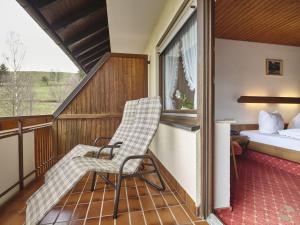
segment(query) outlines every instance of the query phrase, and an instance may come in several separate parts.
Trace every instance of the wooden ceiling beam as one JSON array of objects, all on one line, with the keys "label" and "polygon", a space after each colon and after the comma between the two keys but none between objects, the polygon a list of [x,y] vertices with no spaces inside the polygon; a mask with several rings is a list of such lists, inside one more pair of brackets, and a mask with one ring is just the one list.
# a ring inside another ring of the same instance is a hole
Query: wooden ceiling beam
[{"label": "wooden ceiling beam", "polygon": [[33,2],[36,7],[41,9],[45,9],[44,8],[49,6],[57,2],[62,0],[34,0]]},{"label": "wooden ceiling beam", "polygon": [[101,33],[106,31],[108,30],[108,26],[106,22],[105,24],[103,24],[91,27],[81,32],[80,33],[80,34],[74,36],[64,41],[67,46],[70,46],[79,42],[88,37],[97,33]]},{"label": "wooden ceiling beam", "polygon": [[88,58],[93,55],[97,54],[97,53],[110,48],[109,47],[108,45],[102,45],[101,47],[101,45],[97,47],[86,53],[82,55],[77,58],[80,61],[82,61]]},{"label": "wooden ceiling beam", "polygon": [[77,58],[85,53],[86,53],[91,50],[101,45],[107,44],[109,47],[109,38],[110,37],[106,36],[101,39],[96,40],[88,43],[73,50],[72,53],[76,58]]},{"label": "wooden ceiling beam", "polygon": [[81,60],[80,63],[84,65],[87,63],[91,62],[92,61],[96,58],[98,58],[98,57],[103,55],[110,50],[109,49],[107,46],[106,48],[105,48],[101,51],[95,53],[85,59]]},{"label": "wooden ceiling beam", "polygon": [[90,15],[100,10],[101,10],[106,13],[106,5],[105,1],[97,1],[96,3],[92,4],[88,7],[84,9],[82,9],[78,12],[75,12],[68,16],[64,18],[59,19],[58,21],[51,24],[52,28],[56,31],[69,26],[77,21]]},{"label": "wooden ceiling beam", "polygon": [[85,68],[92,64],[101,59],[104,54],[102,55],[97,57],[85,64],[82,65],[85,67]]}]

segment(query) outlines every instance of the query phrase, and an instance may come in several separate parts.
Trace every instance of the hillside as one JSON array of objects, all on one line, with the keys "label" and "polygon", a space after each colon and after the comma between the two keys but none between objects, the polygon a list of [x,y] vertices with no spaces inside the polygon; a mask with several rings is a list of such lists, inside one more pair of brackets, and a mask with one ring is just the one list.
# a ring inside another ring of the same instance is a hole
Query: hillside
[{"label": "hillside", "polygon": [[[23,99],[22,105],[23,109],[18,114],[26,115],[30,114],[34,115],[51,114],[55,111],[59,104],[64,100],[80,81],[82,77],[77,73],[55,72],[28,71],[27,71],[20,72],[26,81],[23,85],[27,86],[25,83],[28,83],[32,92],[32,98],[30,104],[28,99]],[[9,82],[2,81],[0,88],[0,116],[13,116],[12,107],[11,98],[7,97],[10,90],[9,86]]]}]

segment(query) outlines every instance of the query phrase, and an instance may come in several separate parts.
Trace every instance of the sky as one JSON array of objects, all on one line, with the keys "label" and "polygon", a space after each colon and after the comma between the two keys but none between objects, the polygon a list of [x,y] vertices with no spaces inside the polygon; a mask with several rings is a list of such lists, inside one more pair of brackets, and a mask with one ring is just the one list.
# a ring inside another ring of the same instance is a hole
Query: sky
[{"label": "sky", "polygon": [[22,69],[24,71],[49,71],[72,72],[77,72],[78,68],[74,64],[65,54],[60,48],[39,26],[15,0],[0,0],[0,65],[4,60],[3,54],[7,54],[8,50],[7,43],[7,39],[10,32],[14,32],[20,35],[21,40],[25,46],[26,52]]}]

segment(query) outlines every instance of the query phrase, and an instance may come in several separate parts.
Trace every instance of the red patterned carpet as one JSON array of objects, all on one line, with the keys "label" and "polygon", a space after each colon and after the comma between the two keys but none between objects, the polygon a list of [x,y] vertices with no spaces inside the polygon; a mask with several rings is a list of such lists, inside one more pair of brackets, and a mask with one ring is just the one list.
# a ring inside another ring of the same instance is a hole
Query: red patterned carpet
[{"label": "red patterned carpet", "polygon": [[250,225],[254,224],[271,225],[284,224],[282,225],[300,224],[300,165],[295,163],[273,157],[252,151],[247,151],[247,158],[238,158],[238,164],[239,180],[236,180],[232,175],[231,190],[231,199],[232,211],[224,210],[216,212],[220,219],[227,225],[231,224],[236,225]]}]

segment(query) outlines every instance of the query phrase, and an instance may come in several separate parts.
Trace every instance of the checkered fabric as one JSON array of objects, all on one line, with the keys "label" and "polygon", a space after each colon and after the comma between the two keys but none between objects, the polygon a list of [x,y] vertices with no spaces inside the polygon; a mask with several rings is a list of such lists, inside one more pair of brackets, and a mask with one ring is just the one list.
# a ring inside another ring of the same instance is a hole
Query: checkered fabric
[{"label": "checkered fabric", "polygon": [[[59,200],[89,171],[93,171],[107,173],[118,173],[121,165],[125,158],[132,155],[141,155],[145,154],[158,127],[161,111],[161,106],[159,97],[154,97],[150,98],[140,99],[137,105],[134,122],[129,128],[127,133],[123,139],[123,143],[118,151],[112,160],[99,159],[84,157],[76,157],[63,164],[57,169],[56,173],[52,175],[44,185],[28,199],[26,211],[26,225],[32,225],[37,224],[46,214],[52,207],[56,205]],[[137,171],[141,161],[140,159],[135,159],[127,162],[123,171],[126,174],[131,174]]]},{"label": "checkered fabric", "polygon": [[[109,145],[112,145],[117,142],[123,141],[132,125],[134,121],[135,117],[138,100],[132,100],[126,102],[123,113],[122,120],[118,128],[109,143]],[[96,152],[100,149],[99,147],[84,145],[78,145],[75,147],[61,159],[46,172],[45,177],[45,182],[48,182],[49,179],[57,170],[59,168],[74,157],[83,156],[90,152]],[[109,154],[110,149],[108,147],[107,149],[103,149],[102,153],[105,154]],[[118,149],[115,150],[118,151]]]}]

